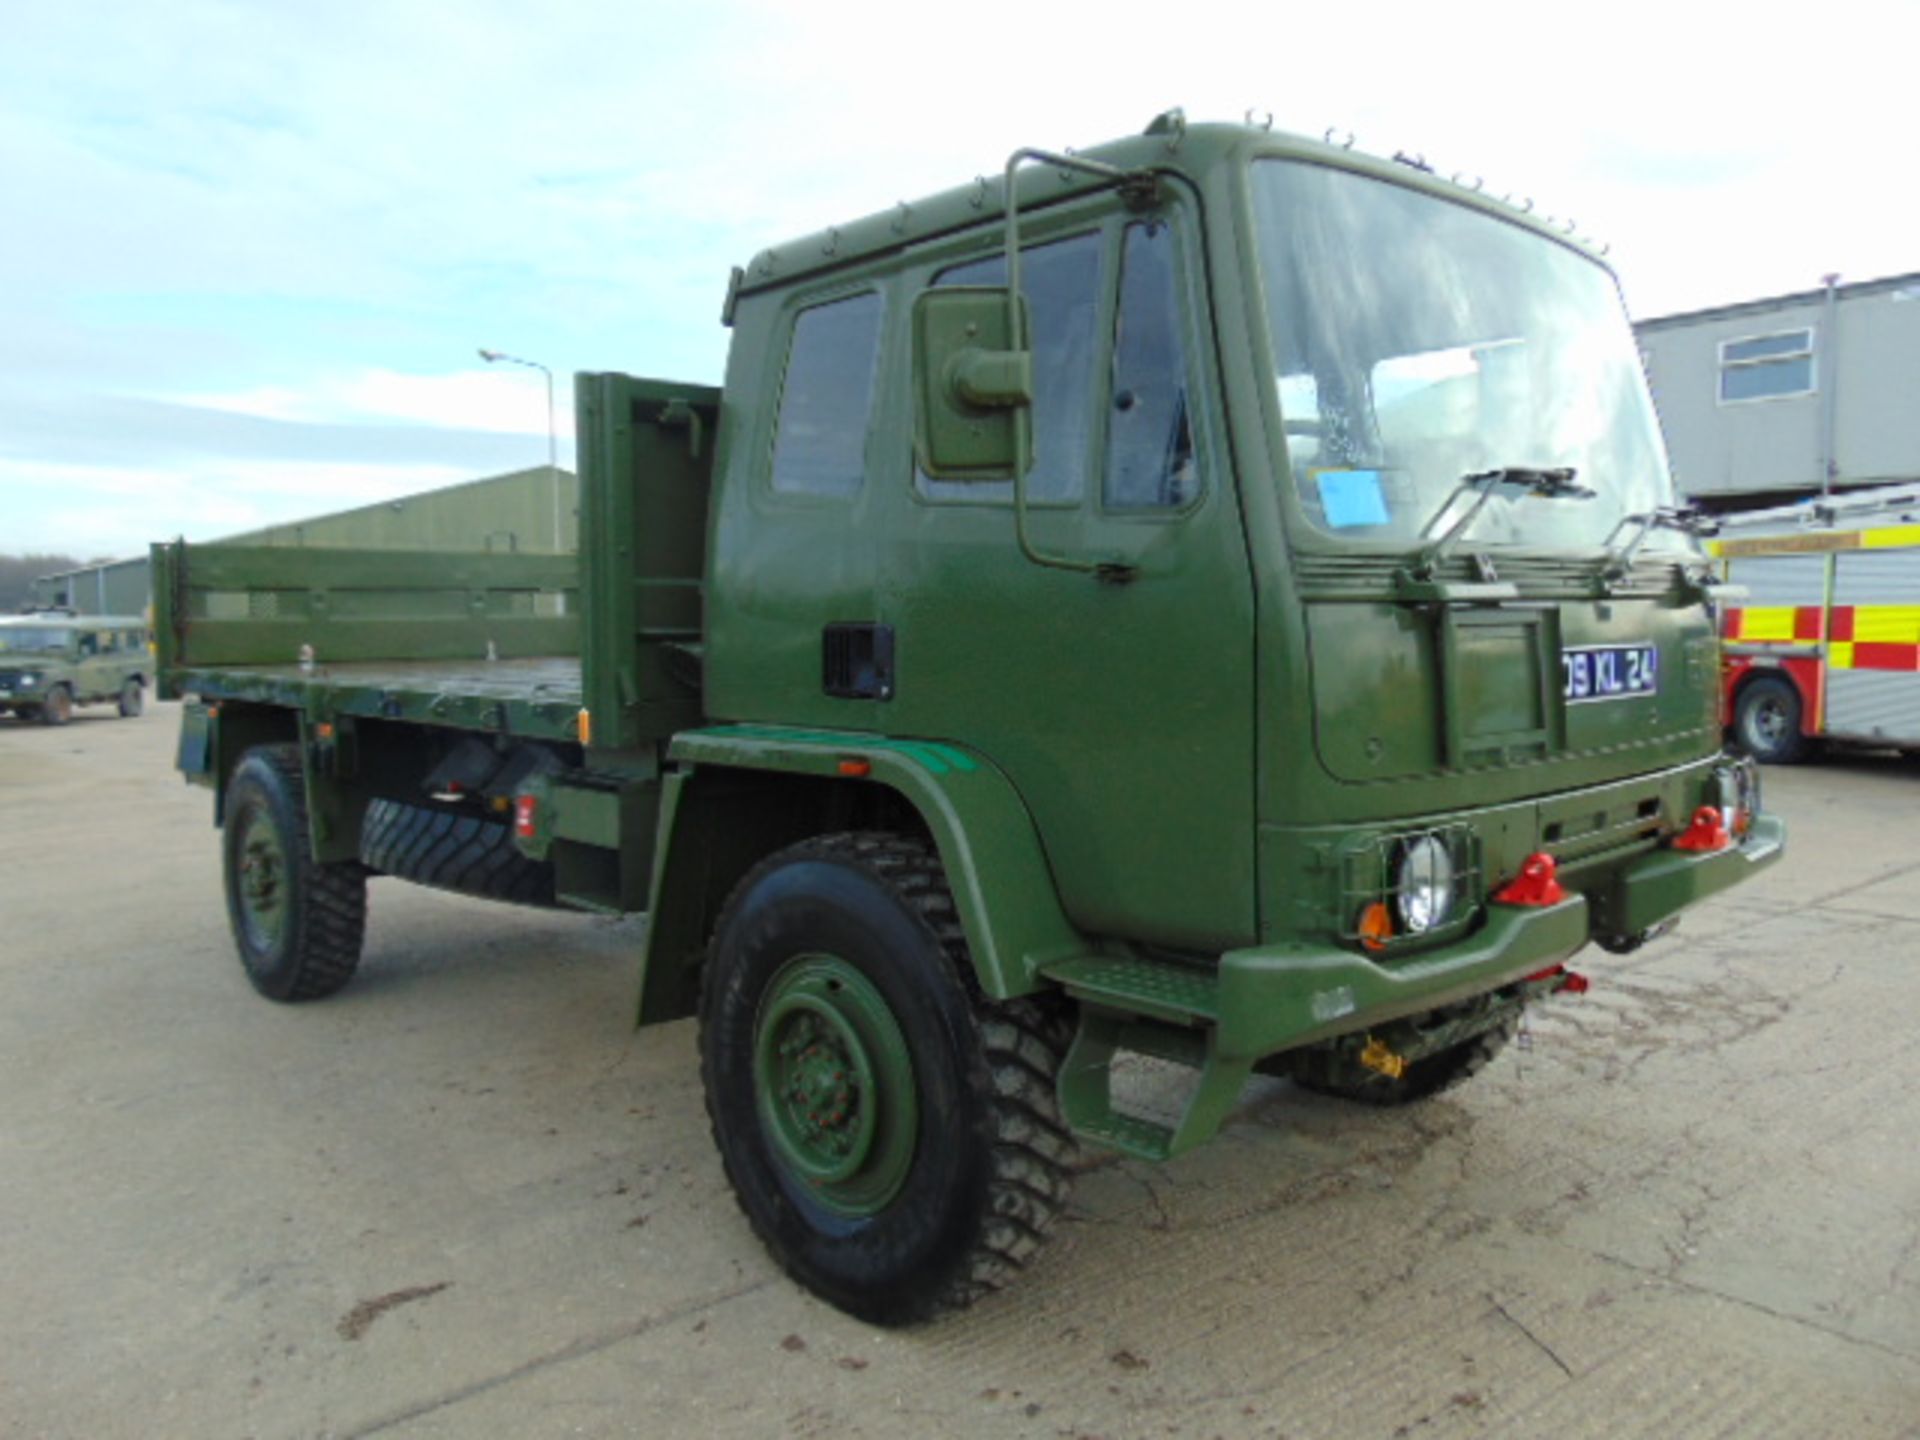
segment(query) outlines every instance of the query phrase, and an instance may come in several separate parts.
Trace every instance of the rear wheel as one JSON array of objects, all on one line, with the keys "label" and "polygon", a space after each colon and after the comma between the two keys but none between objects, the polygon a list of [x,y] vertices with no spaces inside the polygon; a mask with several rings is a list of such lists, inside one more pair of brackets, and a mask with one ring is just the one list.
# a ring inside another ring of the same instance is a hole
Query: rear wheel
[{"label": "rear wheel", "polygon": [[52,726],[65,725],[71,720],[73,708],[72,692],[66,686],[57,686],[47,692],[39,710],[40,723]]},{"label": "rear wheel", "polygon": [[923,844],[890,834],[845,834],[806,841],[763,862],[734,891],[717,926],[703,987],[700,1042],[708,1111],[726,1172],[754,1232],[795,1279],[843,1310],[874,1323],[902,1324],[969,1302],[1011,1281],[1033,1259],[1066,1195],[1074,1146],[1058,1113],[1053,1084],[1064,1045],[1063,1027],[1032,1001],[995,1004],[978,995],[963,935],[938,862]]},{"label": "rear wheel", "polygon": [[1763,675],[1750,681],[1740,692],[1736,702],[1733,728],[1739,745],[1756,758],[1766,763],[1789,764],[1805,759],[1811,746],[1802,731],[1803,704],[1798,690],[1788,679],[1775,675]]},{"label": "rear wheel", "polygon": [[272,745],[253,748],[242,757],[226,792],[223,852],[227,901],[232,932],[248,979],[262,995],[284,1003],[327,997],[349,982],[359,962],[365,926],[365,869],[356,862],[322,864],[312,858],[302,770],[297,745]]},{"label": "rear wheel", "polygon": [[137,717],[143,712],[144,690],[140,681],[136,678],[127,680],[121,689],[118,703],[120,716],[128,718]]}]

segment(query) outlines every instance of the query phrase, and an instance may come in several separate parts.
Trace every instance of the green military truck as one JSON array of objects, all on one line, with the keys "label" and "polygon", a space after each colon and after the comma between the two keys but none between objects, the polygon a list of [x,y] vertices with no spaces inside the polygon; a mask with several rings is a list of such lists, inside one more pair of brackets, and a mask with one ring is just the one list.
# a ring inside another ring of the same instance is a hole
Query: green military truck
[{"label": "green military truck", "polygon": [[147,622],[141,617],[78,615],[66,610],[37,610],[0,618],[0,714],[11,713],[20,720],[60,726],[69,722],[77,705],[115,703],[122,717],[137,717],[143,712],[144,688],[153,674],[153,655],[149,648]]},{"label": "green military truck", "polygon": [[[1026,1267],[1061,1206],[1081,1143],[1164,1159],[1212,1136],[1254,1070],[1365,1102],[1415,1101],[1475,1072],[1514,1030],[1525,1005],[1583,982],[1564,963],[1590,942],[1626,951],[1780,856],[1784,828],[1760,809],[1751,765],[1720,753],[1715,583],[1680,512],[1613,275],[1568,235],[1420,168],[1246,126],[1188,126],[1173,112],[1139,135],[1080,155],[1019,151],[1002,175],[766,251],[733,275],[722,318],[734,331],[724,388],[596,373],[576,378],[583,504],[579,558],[160,546],[155,552],[163,688],[186,697],[179,767],[215,792],[233,934],[249,979],[271,999],[309,1001],[345,985],[360,959],[369,874],[599,913],[649,912],[637,994],[641,1026],[697,1015],[707,1104],[723,1164],[753,1229],[797,1280],[855,1315],[894,1324],[973,1300]],[[1150,1115],[1109,1082],[1121,1053],[1190,1066],[1191,1092],[1178,1114]]]}]

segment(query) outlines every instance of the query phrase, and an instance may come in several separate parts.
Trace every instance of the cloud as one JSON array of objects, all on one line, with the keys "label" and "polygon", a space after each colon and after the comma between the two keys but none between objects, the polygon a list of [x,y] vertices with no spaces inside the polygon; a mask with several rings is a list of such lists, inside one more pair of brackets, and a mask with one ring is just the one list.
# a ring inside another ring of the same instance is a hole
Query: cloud
[{"label": "cloud", "polygon": [[[24,553],[66,550],[62,537],[81,535],[85,553],[125,556],[143,553],[150,542],[180,535],[190,540],[208,540],[267,525],[413,494],[470,478],[472,471],[456,466],[241,459],[205,460],[189,472],[140,467],[0,459],[0,551]],[[18,503],[28,493],[36,498],[32,505]]]},{"label": "cloud", "polygon": [[[1278,8],[1208,3],[1086,11],[984,0],[962,12],[848,0],[831,15],[772,1],[707,5],[695,24],[667,24],[649,7],[555,0],[534,17],[506,0],[352,0],[307,7],[214,0],[107,0],[83,6],[16,6],[0,56],[0,195],[0,548],[28,528],[65,549],[101,549],[85,524],[121,532],[127,504],[55,507],[51,475],[133,474],[207,518],[224,506],[282,520],[310,496],[261,484],[304,462],[382,485],[430,474],[462,478],[544,461],[545,391],[537,374],[475,367],[474,346],[495,344],[553,367],[718,379],[729,337],[716,321],[728,269],[764,247],[991,173],[1017,145],[1084,146],[1136,130],[1168,104],[1217,120],[1272,106],[1281,129],[1352,128],[1373,152],[1418,151],[1609,237],[1629,298],[1643,315],[1809,287],[1828,269],[1856,278],[1914,268],[1912,203],[1893,98],[1905,94],[1912,6],[1832,0],[1807,38],[1766,17],[1634,0],[1575,18],[1531,2]],[[563,448],[572,416],[564,381],[556,398]],[[1807,62],[1825,44],[1845,61]]]},{"label": "cloud", "polygon": [[55,453],[67,462],[113,466],[190,467],[202,459],[285,461],[308,459],[333,463],[455,466],[479,475],[547,463],[545,439],[523,430],[440,428],[372,419],[310,420],[135,397],[83,394],[30,401],[0,394],[0,457],[18,461]]},{"label": "cloud", "polygon": [[[548,416],[544,378],[521,371],[487,371],[424,375],[377,369],[347,375],[327,376],[303,388],[263,387],[229,393],[182,396],[181,403],[205,409],[290,422],[341,425],[389,422],[493,434],[546,436]],[[574,430],[567,376],[557,377],[554,420],[555,434],[571,444]]]}]

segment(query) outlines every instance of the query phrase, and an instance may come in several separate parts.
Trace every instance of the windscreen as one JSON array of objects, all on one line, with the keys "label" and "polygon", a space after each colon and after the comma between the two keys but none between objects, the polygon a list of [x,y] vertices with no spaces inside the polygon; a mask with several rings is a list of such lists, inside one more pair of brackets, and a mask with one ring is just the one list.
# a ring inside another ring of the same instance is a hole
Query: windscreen
[{"label": "windscreen", "polygon": [[24,626],[0,626],[0,653],[38,653],[65,651],[70,632],[59,628]]},{"label": "windscreen", "polygon": [[[1673,503],[1664,452],[1617,287],[1604,267],[1525,227],[1400,185],[1318,165],[1263,159],[1251,167],[1255,226],[1287,453],[1301,508],[1315,533],[1403,547],[1434,538],[1478,497],[1451,497],[1465,476],[1516,467],[1573,467],[1590,500],[1496,492],[1461,537],[1462,543],[1569,549],[1601,545],[1622,517]],[[1647,538],[1648,548],[1686,543],[1663,531]]]}]

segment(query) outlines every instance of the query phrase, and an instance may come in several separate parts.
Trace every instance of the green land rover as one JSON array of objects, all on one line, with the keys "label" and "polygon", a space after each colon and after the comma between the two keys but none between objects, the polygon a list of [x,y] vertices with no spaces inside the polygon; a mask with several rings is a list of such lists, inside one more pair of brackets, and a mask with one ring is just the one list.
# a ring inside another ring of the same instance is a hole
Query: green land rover
[{"label": "green land rover", "polygon": [[121,716],[138,716],[143,709],[144,687],[152,673],[147,624],[140,616],[78,616],[62,611],[37,611],[0,618],[0,713],[57,726],[68,722],[76,705],[117,702]]}]

